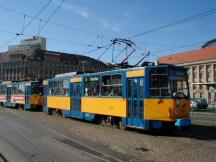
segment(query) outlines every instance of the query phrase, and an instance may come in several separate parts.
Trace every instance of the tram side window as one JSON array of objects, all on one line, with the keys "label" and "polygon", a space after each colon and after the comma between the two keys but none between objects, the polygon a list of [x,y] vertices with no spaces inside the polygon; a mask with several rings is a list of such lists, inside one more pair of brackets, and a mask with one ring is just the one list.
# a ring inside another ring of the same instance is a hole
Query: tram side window
[{"label": "tram side window", "polygon": [[97,77],[93,76],[95,77],[89,77],[85,78],[85,96],[99,96],[100,88],[100,78],[96,76]]},{"label": "tram side window", "polygon": [[58,81],[51,81],[49,85],[49,95],[58,95]]},{"label": "tram side window", "polygon": [[153,98],[154,97],[169,96],[168,89],[168,76],[165,70],[166,69],[153,69],[150,73],[150,94]]},{"label": "tram side window", "polygon": [[59,95],[64,96],[69,96],[69,80],[60,80],[59,83]]},{"label": "tram side window", "polygon": [[33,85],[35,86],[32,86],[32,94],[36,94],[34,95],[39,94],[41,95],[43,90],[42,86],[37,85]]},{"label": "tram side window", "polygon": [[114,75],[110,75],[102,76],[101,91],[101,95],[104,96],[122,96],[122,75],[120,74],[116,74]]},{"label": "tram side window", "polygon": [[14,85],[12,88],[12,94],[16,94],[17,93],[18,85]]},{"label": "tram side window", "polygon": [[1,85],[0,88],[0,94],[6,94],[6,85]]},{"label": "tram side window", "polygon": [[14,84],[13,90],[13,94],[24,94],[25,92],[25,85],[23,84],[16,84],[15,86]]},{"label": "tram side window", "polygon": [[16,95],[17,94],[24,94],[25,92],[25,85],[23,84],[19,84],[18,87]]}]

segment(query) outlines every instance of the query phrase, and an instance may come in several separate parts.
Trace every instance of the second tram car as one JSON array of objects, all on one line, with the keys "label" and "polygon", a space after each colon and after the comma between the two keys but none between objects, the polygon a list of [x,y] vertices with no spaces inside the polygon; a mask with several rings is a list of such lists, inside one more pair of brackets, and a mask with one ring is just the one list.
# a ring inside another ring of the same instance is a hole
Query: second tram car
[{"label": "second tram car", "polygon": [[10,81],[4,81],[6,82],[2,82],[0,85],[0,104],[3,106],[8,107],[12,107],[13,105],[11,102],[12,85],[12,82]]},{"label": "second tram car", "polygon": [[14,107],[18,108],[21,107],[25,109],[31,109],[42,108],[43,102],[43,96],[42,98],[43,88],[42,83],[39,81],[27,81],[23,82],[16,82],[12,84],[11,101],[12,104],[14,104]]}]

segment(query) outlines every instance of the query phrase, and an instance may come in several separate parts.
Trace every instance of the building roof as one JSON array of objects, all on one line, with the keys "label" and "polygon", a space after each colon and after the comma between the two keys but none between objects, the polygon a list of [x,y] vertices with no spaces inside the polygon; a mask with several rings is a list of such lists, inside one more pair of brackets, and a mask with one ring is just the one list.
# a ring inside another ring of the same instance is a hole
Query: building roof
[{"label": "building roof", "polygon": [[158,58],[159,63],[175,64],[179,64],[188,63],[194,62],[207,60],[216,59],[216,46],[210,46],[212,47],[207,47],[196,50],[186,52],[175,54],[165,56],[161,57]]},{"label": "building roof", "polygon": [[216,44],[216,39],[213,39],[208,41],[204,44],[203,44],[202,48],[213,46],[215,46]]}]

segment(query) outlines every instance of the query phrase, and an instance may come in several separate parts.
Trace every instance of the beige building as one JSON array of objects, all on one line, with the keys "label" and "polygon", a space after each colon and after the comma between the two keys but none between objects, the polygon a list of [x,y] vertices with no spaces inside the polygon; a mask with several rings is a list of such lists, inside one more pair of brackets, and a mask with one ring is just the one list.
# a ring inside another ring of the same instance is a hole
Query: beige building
[{"label": "beige building", "polygon": [[173,64],[179,66],[183,66],[187,68],[189,81],[189,85],[191,98],[206,98],[209,103],[215,101],[216,99],[216,40],[210,40],[212,41],[207,42],[202,48],[197,50],[181,53],[165,56],[158,59],[159,63],[164,63]]},{"label": "beige building", "polygon": [[41,79],[45,79],[53,77],[57,74],[71,72],[76,71],[81,73],[96,72],[105,71],[111,68],[104,63],[89,57],[85,56],[78,55],[51,51],[33,50],[25,50],[23,51],[11,51],[0,53],[0,81],[10,80],[13,81],[28,80]]},{"label": "beige building", "polygon": [[34,37],[30,39],[25,39],[21,40],[20,44],[16,45],[10,45],[7,52],[0,53],[0,81],[17,81],[28,80],[43,79],[41,80],[47,79],[53,77],[57,74],[72,72],[85,73],[98,72],[108,70],[112,68],[106,64],[102,62],[86,56],[58,52],[50,51],[46,51],[46,38],[40,37]]}]

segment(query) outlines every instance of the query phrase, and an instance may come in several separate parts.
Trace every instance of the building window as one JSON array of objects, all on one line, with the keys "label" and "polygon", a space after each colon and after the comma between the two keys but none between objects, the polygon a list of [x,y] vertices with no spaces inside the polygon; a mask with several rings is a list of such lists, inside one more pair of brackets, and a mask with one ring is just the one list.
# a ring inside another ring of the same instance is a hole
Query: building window
[{"label": "building window", "polygon": [[214,69],[214,82],[216,82],[216,64],[213,65]]},{"label": "building window", "polygon": [[197,67],[194,67],[192,68],[193,72],[193,82],[195,82],[195,84],[198,80],[197,69]]},{"label": "building window", "polygon": [[211,82],[211,78],[212,74],[211,65],[207,65],[206,68],[206,74],[207,82]]},{"label": "building window", "polygon": [[188,78],[192,78],[191,77],[190,67],[187,67],[187,72]]},{"label": "building window", "polygon": [[199,70],[200,82],[204,83],[205,81],[204,70],[204,66],[202,65],[203,66],[199,66]]}]

